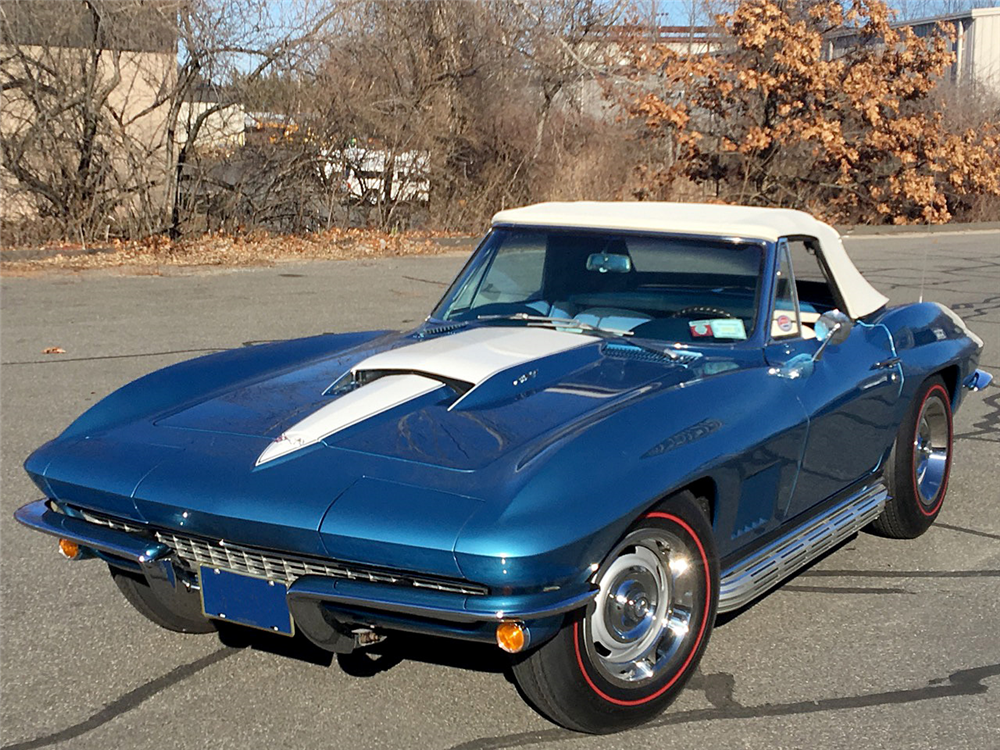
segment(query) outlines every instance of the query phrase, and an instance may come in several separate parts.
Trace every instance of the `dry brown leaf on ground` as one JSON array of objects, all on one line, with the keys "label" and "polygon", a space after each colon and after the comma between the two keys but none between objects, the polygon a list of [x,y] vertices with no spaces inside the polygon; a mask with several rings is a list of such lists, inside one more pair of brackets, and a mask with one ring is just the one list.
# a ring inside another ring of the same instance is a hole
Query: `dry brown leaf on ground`
[{"label": "dry brown leaf on ground", "polygon": [[35,258],[14,260],[13,256],[22,248],[0,246],[0,269],[6,274],[21,274],[44,270],[80,271],[103,268],[114,268],[136,272],[142,269],[158,273],[167,266],[219,266],[230,267],[271,265],[282,261],[335,260],[471,251],[474,240],[465,248],[439,241],[446,238],[458,238],[464,235],[451,232],[418,230],[396,233],[357,228],[334,228],[325,231],[304,235],[274,235],[263,232],[235,235],[217,232],[175,240],[159,235],[133,240],[115,241],[99,253],[41,253]]},{"label": "dry brown leaf on ground", "polygon": [[56,354],[65,354],[66,352],[63,348],[56,346],[48,347],[43,350],[42,353],[47,355]]}]

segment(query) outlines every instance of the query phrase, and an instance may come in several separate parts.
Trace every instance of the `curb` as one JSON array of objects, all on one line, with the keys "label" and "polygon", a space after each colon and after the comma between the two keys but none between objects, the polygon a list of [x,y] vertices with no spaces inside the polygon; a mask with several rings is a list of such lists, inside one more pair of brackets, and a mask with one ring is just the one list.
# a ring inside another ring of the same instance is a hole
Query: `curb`
[{"label": "curb", "polygon": [[61,254],[67,257],[73,257],[111,253],[116,249],[111,246],[99,246],[88,248],[63,248],[56,246],[39,246],[41,247],[25,248],[3,249],[0,258],[4,261],[30,261],[50,258]]},{"label": "curb", "polygon": [[861,236],[868,237],[888,235],[925,234],[940,234],[993,231],[1000,231],[1000,221],[993,222],[981,222],[910,225],[897,226],[893,225],[833,225],[843,238],[848,238],[852,236]]}]

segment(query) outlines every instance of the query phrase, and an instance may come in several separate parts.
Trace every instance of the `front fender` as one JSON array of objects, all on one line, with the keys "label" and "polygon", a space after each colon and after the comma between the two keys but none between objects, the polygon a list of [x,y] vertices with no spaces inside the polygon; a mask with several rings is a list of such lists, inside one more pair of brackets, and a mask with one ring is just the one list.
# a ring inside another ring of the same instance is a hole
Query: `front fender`
[{"label": "front fender", "polygon": [[754,538],[755,534],[737,537],[739,513],[750,502],[761,503],[761,515],[771,522],[780,511],[779,494],[791,491],[805,434],[805,410],[782,381],[762,368],[752,368],[661,390],[612,414],[559,445],[545,451],[521,472],[529,473],[509,500],[487,500],[459,533],[455,557],[465,577],[492,585],[502,581],[514,589],[577,584],[587,579],[624,531],[663,497],[696,481],[710,480],[716,487],[715,533],[721,557]]}]

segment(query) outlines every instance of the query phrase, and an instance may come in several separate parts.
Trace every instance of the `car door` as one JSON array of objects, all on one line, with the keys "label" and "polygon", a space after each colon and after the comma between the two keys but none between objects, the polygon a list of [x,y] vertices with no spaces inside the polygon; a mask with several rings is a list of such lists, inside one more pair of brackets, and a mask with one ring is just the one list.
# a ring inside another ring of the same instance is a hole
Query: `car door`
[{"label": "car door", "polygon": [[878,470],[892,442],[894,406],[900,396],[901,374],[888,331],[883,326],[854,321],[847,340],[835,346],[828,346],[819,361],[811,361],[821,345],[810,325],[820,313],[814,305],[806,305],[810,312],[802,314],[787,240],[778,243],[778,267],[772,300],[770,340],[764,352],[773,375],[786,381],[790,396],[802,403],[809,421],[799,474],[785,516],[793,517]]}]

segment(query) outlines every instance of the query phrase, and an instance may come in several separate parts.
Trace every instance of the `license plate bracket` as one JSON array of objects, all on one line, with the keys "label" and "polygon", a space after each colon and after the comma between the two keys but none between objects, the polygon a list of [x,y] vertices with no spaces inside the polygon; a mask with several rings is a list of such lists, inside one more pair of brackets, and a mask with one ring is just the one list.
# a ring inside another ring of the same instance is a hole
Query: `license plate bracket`
[{"label": "license plate bracket", "polygon": [[294,626],[286,600],[287,586],[282,583],[201,565],[199,571],[203,609],[206,616],[289,636],[294,635]]}]

